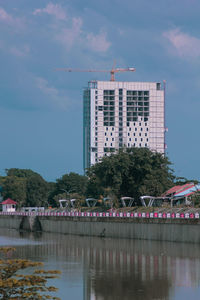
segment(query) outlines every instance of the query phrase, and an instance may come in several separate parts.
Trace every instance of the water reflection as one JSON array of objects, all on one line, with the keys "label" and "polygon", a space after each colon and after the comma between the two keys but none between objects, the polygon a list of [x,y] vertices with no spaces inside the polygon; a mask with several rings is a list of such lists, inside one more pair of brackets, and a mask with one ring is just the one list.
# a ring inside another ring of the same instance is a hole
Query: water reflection
[{"label": "water reflection", "polygon": [[[48,268],[54,268],[62,270],[62,276],[58,283],[60,289],[59,296],[63,299],[72,299],[71,297],[78,299],[95,299],[99,300],[106,299],[137,299],[182,299],[180,292],[181,287],[194,289],[198,299],[200,296],[199,284],[200,280],[200,245],[160,242],[156,242],[133,240],[125,240],[93,238],[64,235],[45,234],[41,235],[25,234],[20,234],[14,231],[0,232],[1,237],[0,241],[5,240],[15,241],[18,256],[43,261],[47,263]],[[27,245],[27,241],[31,242]]]}]

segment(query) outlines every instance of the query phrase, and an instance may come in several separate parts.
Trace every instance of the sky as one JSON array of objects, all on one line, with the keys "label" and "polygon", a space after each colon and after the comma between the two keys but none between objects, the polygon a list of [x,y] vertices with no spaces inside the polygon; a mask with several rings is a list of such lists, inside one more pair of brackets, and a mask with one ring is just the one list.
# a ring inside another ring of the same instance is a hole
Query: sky
[{"label": "sky", "polygon": [[65,173],[76,172],[83,175],[82,122],[83,103],[82,98],[83,89],[90,80],[109,80],[109,73],[65,72],[55,71],[56,68],[101,69],[111,69],[115,60],[117,67],[136,67],[136,72],[116,74],[116,79],[120,81],[166,81],[166,123],[168,130],[166,137],[167,145],[167,153],[177,176],[200,180],[200,137],[199,133],[200,89],[200,0],[194,0],[100,0],[75,0],[71,1],[61,0],[56,1],[36,0],[32,1],[24,0],[0,0],[0,134],[1,138],[0,155],[0,175],[5,175],[5,169],[12,168],[32,169],[40,174],[48,181],[54,181]]}]

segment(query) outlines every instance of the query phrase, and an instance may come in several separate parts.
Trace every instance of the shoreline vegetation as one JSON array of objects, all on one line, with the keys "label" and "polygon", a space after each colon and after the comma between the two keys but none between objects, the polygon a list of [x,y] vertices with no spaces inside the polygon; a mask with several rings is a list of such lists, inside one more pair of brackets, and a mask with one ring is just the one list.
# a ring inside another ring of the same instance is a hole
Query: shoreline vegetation
[{"label": "shoreline vegetation", "polygon": [[[42,207],[55,209],[59,209],[59,200],[64,199],[68,200],[75,199],[74,205],[71,209],[86,210],[86,198],[92,198],[97,199],[97,205],[95,208],[89,207],[90,210],[96,209],[100,210],[119,209],[137,210],[140,196],[145,195],[156,197],[160,197],[165,191],[176,185],[183,185],[190,182],[198,183],[198,180],[190,180],[183,177],[176,177],[174,171],[171,167],[172,164],[167,157],[159,153],[153,152],[146,148],[123,148],[114,154],[110,153],[109,156],[104,157],[97,163],[86,170],[86,175],[81,175],[72,172],[64,174],[54,182],[48,182],[43,179],[41,175],[29,169],[18,169],[16,168],[6,169],[6,176],[0,176],[0,192],[3,200],[9,198],[17,202],[17,209],[24,207]],[[134,207],[122,208],[121,197],[130,197],[134,199]],[[200,207],[200,194],[198,191],[192,199],[192,206]],[[110,207],[106,206],[104,200],[105,198],[113,200]],[[146,209],[150,211],[156,208],[146,208],[141,206],[140,210]]]}]

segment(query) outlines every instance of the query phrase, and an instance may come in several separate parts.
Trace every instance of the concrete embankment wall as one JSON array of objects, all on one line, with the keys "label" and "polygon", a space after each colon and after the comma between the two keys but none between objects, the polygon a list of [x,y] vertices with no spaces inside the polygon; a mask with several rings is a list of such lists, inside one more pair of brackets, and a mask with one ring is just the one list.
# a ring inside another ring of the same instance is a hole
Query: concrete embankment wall
[{"label": "concrete embankment wall", "polygon": [[143,239],[149,240],[170,241],[183,242],[196,243],[200,243],[200,224],[199,220],[163,220],[141,219],[113,218],[109,221],[108,218],[82,218],[76,217],[70,218],[62,217],[56,218],[58,217],[40,217],[41,226],[44,232],[50,232],[68,234],[92,236],[97,236],[115,238],[120,238]]},{"label": "concrete embankment wall", "polygon": [[83,218],[79,217],[53,216],[40,216],[35,219],[34,227],[31,228],[29,225],[32,221],[29,216],[0,216],[0,227],[3,228],[31,230],[36,230],[40,229],[44,232],[79,235],[118,238],[141,239],[149,240],[170,241],[177,242],[200,243],[200,220],[185,220],[177,219],[179,220],[157,219],[141,219],[137,218],[133,219],[121,218],[116,218],[108,219],[110,218],[87,217]]}]

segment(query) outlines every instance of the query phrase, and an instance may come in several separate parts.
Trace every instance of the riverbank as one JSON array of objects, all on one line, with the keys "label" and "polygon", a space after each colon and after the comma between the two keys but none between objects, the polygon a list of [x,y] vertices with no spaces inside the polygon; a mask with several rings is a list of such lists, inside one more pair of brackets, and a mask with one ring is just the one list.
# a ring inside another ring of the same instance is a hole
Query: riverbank
[{"label": "riverbank", "polygon": [[139,239],[176,242],[195,243],[200,244],[200,217],[198,212],[194,213],[163,213],[155,212],[150,213],[146,212],[124,213],[75,212],[65,212],[28,213],[20,213],[0,214],[0,228],[4,228],[20,230],[37,231],[75,235],[117,238]]}]

